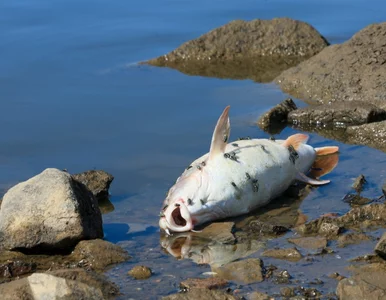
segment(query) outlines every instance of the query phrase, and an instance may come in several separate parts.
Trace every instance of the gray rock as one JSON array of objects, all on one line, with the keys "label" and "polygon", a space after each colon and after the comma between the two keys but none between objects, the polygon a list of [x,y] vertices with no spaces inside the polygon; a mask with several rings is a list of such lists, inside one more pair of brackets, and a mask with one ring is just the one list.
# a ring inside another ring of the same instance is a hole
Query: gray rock
[{"label": "gray rock", "polygon": [[386,264],[375,263],[375,264],[366,265],[358,268],[353,272],[357,273],[354,276],[340,280],[337,287],[336,292],[340,300],[360,300],[364,299],[369,300],[377,300],[386,299]]},{"label": "gray rock", "polygon": [[2,295],[2,299],[7,300],[23,300],[50,299],[72,300],[85,299],[104,299],[102,292],[98,289],[89,286],[83,283],[76,281],[57,277],[52,275],[41,273],[35,273],[26,278],[21,279],[8,283],[0,284],[0,294]]},{"label": "gray rock", "polygon": [[102,170],[91,170],[81,173],[72,175],[73,179],[77,180],[86,186],[94,195],[98,201],[109,197],[109,189],[110,185],[114,178],[112,175]]},{"label": "gray rock", "polygon": [[321,103],[325,104],[336,101],[345,101],[360,100],[372,103],[381,108],[386,108],[386,56],[385,45],[386,23],[379,23],[370,25],[355,34],[351,39],[344,43],[339,45],[333,45],[325,48],[318,54],[306,61],[301,63],[297,66],[285,71],[279,76],[275,80],[284,91],[298,98],[314,103]]},{"label": "gray rock", "polygon": [[55,169],[47,169],[40,174],[13,187],[5,194],[0,212],[0,237],[1,247],[8,249],[31,249],[35,251],[58,249],[68,249],[81,240],[86,239],[102,238],[103,234],[101,214],[95,198],[85,186],[72,179],[71,174]]},{"label": "gray rock", "polygon": [[345,127],[351,125],[359,125],[367,123],[382,121],[386,119],[386,111],[370,103],[362,101],[346,101],[344,102],[337,102],[326,105],[315,105],[291,111],[288,115],[288,122],[298,125],[304,124],[309,125]]},{"label": "gray rock", "polygon": [[272,134],[276,134],[281,132],[287,125],[287,117],[289,113],[297,109],[296,105],[291,98],[288,98],[265,113],[261,116],[257,122],[258,126],[263,130],[268,132]]},{"label": "gray rock", "polygon": [[196,39],[189,41],[167,54],[151,60],[146,63],[157,66],[165,66],[175,68],[182,72],[193,75],[210,76],[224,78],[249,78],[263,82],[271,81],[282,71],[319,52],[328,45],[325,39],[309,24],[287,18],[279,18],[270,20],[261,20],[257,19],[249,22],[240,20],[233,21],[209,32]]},{"label": "gray rock", "polygon": [[385,259],[386,259],[386,232],[385,232],[380,239],[377,244],[375,248],[375,251],[377,254]]}]

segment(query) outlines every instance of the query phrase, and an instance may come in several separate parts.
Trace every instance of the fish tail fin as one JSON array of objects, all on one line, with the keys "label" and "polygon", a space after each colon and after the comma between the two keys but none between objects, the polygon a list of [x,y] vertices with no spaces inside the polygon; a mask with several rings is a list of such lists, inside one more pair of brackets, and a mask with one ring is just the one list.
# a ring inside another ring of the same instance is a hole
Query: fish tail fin
[{"label": "fish tail fin", "polygon": [[317,156],[327,155],[337,153],[339,151],[339,147],[337,146],[326,146],[328,147],[315,148],[315,149]]},{"label": "fish tail fin", "polygon": [[[337,165],[339,161],[339,156],[337,152],[335,151],[336,152],[332,152],[332,154],[328,155],[317,156],[317,157],[312,166],[309,175],[315,178],[319,178],[331,172]],[[331,148],[329,147],[324,147],[327,148]],[[319,155],[318,151],[317,154]]]},{"label": "fish tail fin", "polygon": [[303,144],[307,143],[309,136],[305,134],[294,134],[287,138],[282,145],[285,147],[287,147],[292,146],[296,151],[302,143]]},{"label": "fish tail fin", "polygon": [[230,133],[230,129],[229,112],[230,106],[227,106],[224,110],[217,122],[215,129],[213,133],[210,149],[209,156],[209,160],[215,156],[224,152],[229,138]]}]

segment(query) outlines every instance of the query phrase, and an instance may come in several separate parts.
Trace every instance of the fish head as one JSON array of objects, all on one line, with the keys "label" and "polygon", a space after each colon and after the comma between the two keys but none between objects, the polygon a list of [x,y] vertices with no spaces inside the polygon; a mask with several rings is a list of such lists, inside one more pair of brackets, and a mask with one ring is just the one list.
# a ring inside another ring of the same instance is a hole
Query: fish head
[{"label": "fish head", "polygon": [[175,184],[169,191],[161,211],[159,225],[165,232],[183,232],[192,230],[195,225],[201,224],[211,219],[216,212],[210,209],[214,202],[209,203],[211,183],[214,183],[212,172],[216,167],[215,161],[224,154],[225,149],[230,133],[230,124],[228,114],[229,106],[227,106],[218,120],[213,134],[209,153],[194,161],[189,167],[177,180]]},{"label": "fish head", "polygon": [[199,199],[208,198],[206,194],[208,180],[204,178],[205,176],[205,172],[197,171],[187,176],[181,176],[173,187],[169,191],[160,214],[159,226],[166,232],[184,232],[192,230],[197,223],[197,219],[196,214],[200,212],[203,206]]}]

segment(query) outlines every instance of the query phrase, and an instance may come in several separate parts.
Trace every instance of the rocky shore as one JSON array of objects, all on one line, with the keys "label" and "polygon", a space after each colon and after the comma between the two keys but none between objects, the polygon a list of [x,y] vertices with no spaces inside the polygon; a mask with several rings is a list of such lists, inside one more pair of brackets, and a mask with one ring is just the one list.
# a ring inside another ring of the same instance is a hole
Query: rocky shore
[{"label": "rocky shore", "polygon": [[[356,192],[341,196],[352,208],[345,214],[330,213],[311,221],[294,206],[269,208],[264,213],[231,223],[218,223],[210,225],[199,234],[192,233],[187,236],[161,238],[161,246],[175,257],[190,259],[200,264],[209,264],[214,274],[213,279],[193,278],[181,283],[181,293],[170,295],[164,299],[197,299],[201,298],[232,299],[386,299],[386,285],[385,234],[378,236],[385,226],[386,210],[383,195],[376,199],[363,198],[360,193],[365,179],[359,176],[354,188]],[[287,125],[347,143],[365,145],[386,152],[386,23],[368,25],[343,44],[332,45],[311,26],[302,22],[284,18],[271,20],[235,21],[227,24],[182,45],[169,53],[146,62],[151,65],[174,68],[186,74],[239,79],[248,78],[260,82],[274,82],[286,93],[306,102],[309,106],[299,109],[291,98],[287,99],[261,116],[257,122],[259,127],[271,134],[277,134]],[[291,276],[291,271],[280,267],[280,261],[289,261],[295,264],[311,264],[320,257],[332,256],[340,249],[353,246],[362,243],[375,243],[374,252],[353,260],[349,269],[352,275],[348,279],[332,270],[328,280],[335,280],[336,293],[325,294],[317,288],[325,279],[311,279],[296,287],[297,279]],[[274,283],[283,285],[278,295],[257,291],[244,294],[237,289],[228,288],[230,282],[249,285],[258,282]],[[265,242],[273,238],[281,238],[284,234],[291,237],[277,247],[266,249]],[[300,199],[310,191],[305,188],[295,193],[295,199]],[[277,266],[265,263],[275,261]]]},{"label": "rocky shore", "polygon": [[101,195],[108,196],[108,189],[113,177],[102,171],[89,171],[81,174],[73,175],[57,169],[47,169],[36,176],[9,189],[4,196],[1,204],[0,217],[0,293],[4,299],[109,299],[119,295],[119,288],[113,283],[108,281],[102,273],[107,266],[125,261],[130,258],[127,252],[118,246],[103,240],[102,218],[98,201],[107,202]]}]

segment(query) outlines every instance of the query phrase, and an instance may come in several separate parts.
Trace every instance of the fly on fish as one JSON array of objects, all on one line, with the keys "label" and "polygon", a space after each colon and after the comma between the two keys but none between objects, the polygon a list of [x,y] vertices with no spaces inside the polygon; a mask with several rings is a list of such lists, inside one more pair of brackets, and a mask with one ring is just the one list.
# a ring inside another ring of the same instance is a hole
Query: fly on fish
[{"label": "fly on fish", "polygon": [[192,162],[181,175],[170,189],[164,202],[160,215],[159,227],[167,232],[183,232],[193,230],[195,226],[211,221],[244,214],[265,205],[282,193],[296,180],[313,185],[324,185],[331,181],[310,178],[306,174],[311,168],[323,171],[324,175],[335,167],[338,161],[337,155],[326,159],[318,159],[318,157],[338,152],[339,148],[335,146],[316,148],[306,144],[308,136],[304,134],[294,134],[285,140],[263,139],[241,139],[236,142],[227,144],[230,136],[229,106],[227,106],[220,117],[214,131],[209,152]]}]

